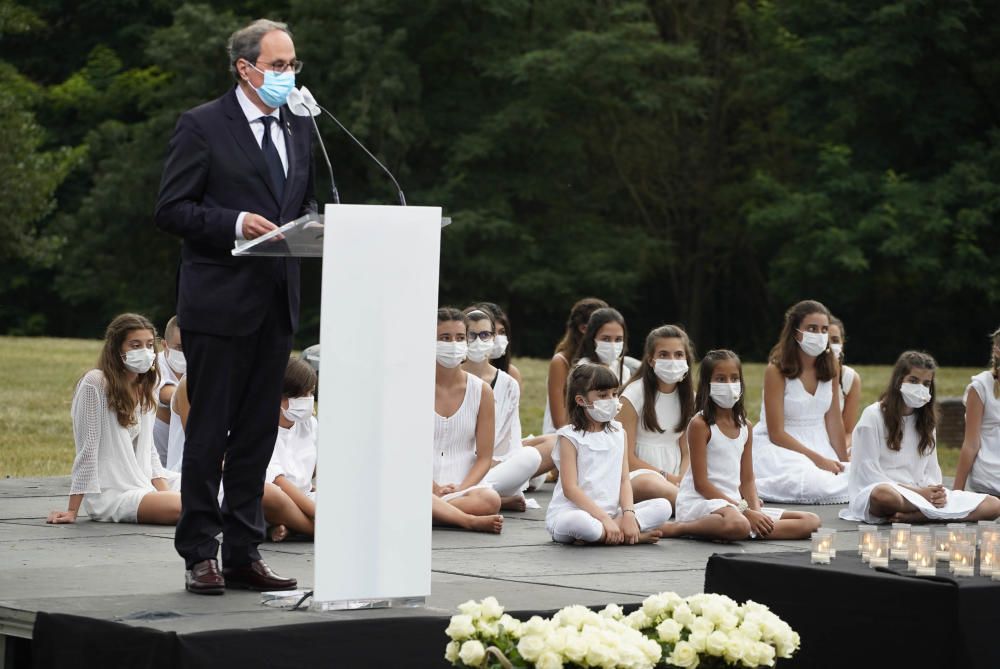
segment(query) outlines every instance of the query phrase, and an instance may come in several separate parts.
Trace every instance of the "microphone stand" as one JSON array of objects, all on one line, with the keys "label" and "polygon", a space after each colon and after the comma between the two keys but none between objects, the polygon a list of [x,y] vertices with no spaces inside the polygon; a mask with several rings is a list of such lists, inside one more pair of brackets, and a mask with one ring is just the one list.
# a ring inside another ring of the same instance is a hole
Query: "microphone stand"
[{"label": "microphone stand", "polygon": [[[315,103],[317,107],[329,116],[366,154],[386,173],[396,187],[398,199],[401,206],[406,206],[406,202],[404,194],[396,179],[384,164],[377,159],[336,117],[328,110],[317,103]],[[315,121],[313,116],[313,122],[315,126]]]}]

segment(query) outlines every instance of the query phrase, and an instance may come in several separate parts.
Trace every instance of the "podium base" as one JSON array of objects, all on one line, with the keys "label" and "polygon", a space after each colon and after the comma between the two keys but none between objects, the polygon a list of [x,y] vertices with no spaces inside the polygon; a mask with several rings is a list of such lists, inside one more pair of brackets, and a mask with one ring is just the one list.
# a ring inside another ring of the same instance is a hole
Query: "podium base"
[{"label": "podium base", "polygon": [[386,608],[417,608],[425,606],[425,597],[418,597],[384,598],[323,601],[313,601],[309,607],[310,611],[318,612]]}]

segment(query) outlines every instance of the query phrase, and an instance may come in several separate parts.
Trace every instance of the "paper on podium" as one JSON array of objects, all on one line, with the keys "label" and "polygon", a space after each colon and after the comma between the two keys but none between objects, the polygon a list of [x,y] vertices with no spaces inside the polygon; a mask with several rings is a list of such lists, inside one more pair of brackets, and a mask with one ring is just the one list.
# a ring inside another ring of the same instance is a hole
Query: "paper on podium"
[{"label": "paper on podium", "polygon": [[[311,212],[252,240],[237,240],[232,251],[232,256],[271,256],[294,257],[322,257],[323,253],[324,217],[317,213]],[[284,239],[277,239],[282,235]]]}]

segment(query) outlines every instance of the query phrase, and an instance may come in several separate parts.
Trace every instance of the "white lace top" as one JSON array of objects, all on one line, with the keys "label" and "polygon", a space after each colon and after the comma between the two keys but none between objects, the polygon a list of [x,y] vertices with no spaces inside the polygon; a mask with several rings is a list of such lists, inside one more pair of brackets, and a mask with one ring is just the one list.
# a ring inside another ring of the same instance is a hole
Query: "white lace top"
[{"label": "white lace top", "polygon": [[519,410],[520,394],[520,388],[516,381],[508,374],[498,369],[496,381],[494,385],[495,411],[495,436],[493,460],[498,461],[503,461],[521,449],[521,434]]}]

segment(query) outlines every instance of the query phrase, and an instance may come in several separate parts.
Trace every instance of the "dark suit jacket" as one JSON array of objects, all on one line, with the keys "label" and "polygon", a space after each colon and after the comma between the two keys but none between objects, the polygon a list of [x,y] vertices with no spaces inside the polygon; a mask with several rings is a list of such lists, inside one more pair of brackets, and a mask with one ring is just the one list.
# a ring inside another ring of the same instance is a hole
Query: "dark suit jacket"
[{"label": "dark suit jacket", "polygon": [[288,172],[282,202],[277,202],[262,153],[237,99],[234,88],[219,98],[181,114],[169,145],[155,215],[156,226],[183,239],[177,294],[177,315],[183,329],[224,336],[245,335],[255,331],[274,304],[276,287],[287,299],[287,319],[292,332],[297,329],[300,297],[299,260],[292,258],[232,257],[236,219],[242,211],[259,214],[279,226],[317,208],[313,193],[312,126],[308,117],[295,116],[284,106],[280,111],[288,158]]}]

